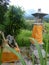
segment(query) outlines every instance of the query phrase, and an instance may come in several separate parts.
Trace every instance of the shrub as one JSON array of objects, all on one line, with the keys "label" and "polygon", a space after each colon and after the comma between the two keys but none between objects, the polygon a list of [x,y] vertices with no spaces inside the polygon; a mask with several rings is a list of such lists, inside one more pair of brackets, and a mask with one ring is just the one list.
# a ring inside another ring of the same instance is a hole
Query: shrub
[{"label": "shrub", "polygon": [[27,30],[20,30],[20,34],[18,36],[17,34],[16,40],[19,46],[30,46],[30,42],[29,38],[31,35],[31,31]]},{"label": "shrub", "polygon": [[4,21],[5,29],[5,33],[6,35],[11,34],[15,36],[16,35],[18,35],[16,34],[20,31],[18,30],[24,26],[24,15],[23,17],[24,13],[24,12],[20,7],[10,6],[6,14],[5,15],[5,23]]}]

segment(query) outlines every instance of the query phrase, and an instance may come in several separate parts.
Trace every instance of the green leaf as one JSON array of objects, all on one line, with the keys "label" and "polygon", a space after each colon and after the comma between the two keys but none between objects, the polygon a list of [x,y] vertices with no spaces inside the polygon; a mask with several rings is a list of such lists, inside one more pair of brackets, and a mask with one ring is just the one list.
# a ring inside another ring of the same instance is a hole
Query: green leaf
[{"label": "green leaf", "polygon": [[40,62],[41,65],[43,65],[43,58],[41,50],[39,45],[37,41],[33,38],[30,39],[33,41],[34,41],[34,43],[38,51]]},{"label": "green leaf", "polygon": [[22,64],[22,65],[26,65],[26,64],[20,53],[15,50],[12,48],[5,46],[5,47],[15,54],[17,57],[18,55],[18,57],[20,60]]},{"label": "green leaf", "polygon": [[32,58],[33,62],[32,60],[32,65],[35,65],[34,60],[34,58],[35,60],[34,55],[32,51]]},{"label": "green leaf", "polygon": [[0,48],[0,65],[2,64],[2,60],[1,62],[2,56],[3,48]]},{"label": "green leaf", "polygon": [[47,65],[47,58],[48,46],[48,40],[46,44],[46,49],[45,60],[45,65]]}]

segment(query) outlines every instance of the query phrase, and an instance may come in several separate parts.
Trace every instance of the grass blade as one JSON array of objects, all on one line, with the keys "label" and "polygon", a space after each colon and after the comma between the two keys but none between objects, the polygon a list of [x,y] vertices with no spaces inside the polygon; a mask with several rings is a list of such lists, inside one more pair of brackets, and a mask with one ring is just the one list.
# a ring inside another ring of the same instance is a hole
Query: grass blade
[{"label": "grass blade", "polygon": [[47,65],[47,58],[48,46],[48,39],[46,42],[46,49],[45,60],[45,65]]},{"label": "grass blade", "polygon": [[6,48],[10,50],[12,52],[17,56],[18,56],[18,57],[20,60],[22,64],[22,65],[26,65],[26,64],[20,53],[15,50],[12,48],[6,46]]},{"label": "grass blade", "polygon": [[40,65],[43,65],[43,58],[41,50],[39,45],[37,41],[33,38],[31,38],[32,42],[33,40],[38,51],[40,61]]},{"label": "grass blade", "polygon": [[35,65],[34,60],[34,55],[32,51],[32,65]]},{"label": "grass blade", "polygon": [[1,58],[2,60],[2,54],[3,48],[0,48],[0,65],[2,64]]}]

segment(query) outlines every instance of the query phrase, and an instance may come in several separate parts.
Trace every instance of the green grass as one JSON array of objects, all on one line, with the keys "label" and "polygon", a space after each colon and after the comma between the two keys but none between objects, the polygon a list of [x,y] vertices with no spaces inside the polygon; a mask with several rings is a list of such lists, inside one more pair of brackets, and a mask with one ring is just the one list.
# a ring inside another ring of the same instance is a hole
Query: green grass
[{"label": "green grass", "polygon": [[47,22],[44,23],[45,29],[47,32],[48,34],[49,32],[49,23],[45,23]]},{"label": "green grass", "polygon": [[44,45],[43,46],[46,51],[46,45],[48,44],[47,48],[48,48],[47,52],[49,53],[49,33],[44,33],[43,35],[43,39]]},{"label": "green grass", "polygon": [[31,38],[32,42],[33,40],[38,51],[40,62],[41,65],[43,65],[43,58],[40,47],[37,41],[33,38]]},{"label": "green grass", "polygon": [[44,60],[42,54],[42,53],[39,45],[37,41],[33,38],[31,38],[32,42],[33,40],[38,51],[40,61],[40,65],[47,65],[47,54],[48,46],[48,42],[46,45],[46,49],[45,53],[46,51],[45,58]]},{"label": "green grass", "polygon": [[1,62],[2,56],[3,48],[0,48],[0,65],[2,64],[2,60]]},{"label": "green grass", "polygon": [[[47,32],[43,34],[43,38],[44,46],[43,46],[46,52],[45,59],[44,61],[41,51],[41,50],[37,42],[35,42],[37,41],[32,38],[32,40],[33,40],[38,51],[38,52],[40,59],[40,64],[43,65],[47,65],[47,53],[49,53],[49,23],[44,23],[44,24],[46,27],[45,28]],[[32,31],[28,30],[21,30],[19,36],[18,34],[16,38],[16,42],[17,42],[19,46],[27,46],[25,47],[30,46],[30,42],[29,37],[31,37],[31,35]],[[17,56],[18,56],[22,64],[22,65],[26,65],[26,64],[21,54],[17,52],[13,49],[9,47],[5,47],[8,49],[12,52]],[[2,50],[0,48],[0,65],[1,65],[1,60],[2,54]],[[32,56],[33,62],[32,60],[32,65],[34,65],[34,59],[35,59],[33,54],[32,52]],[[30,22],[29,21],[29,23],[30,23]],[[32,25],[32,22],[31,23]]]},{"label": "green grass", "polygon": [[16,42],[17,42],[19,46],[26,46],[26,47],[30,46],[30,42],[29,37],[31,37],[31,31],[27,30],[21,30],[19,35],[16,36]]},{"label": "green grass", "polygon": [[[48,47],[47,49],[48,44],[46,44],[46,53],[45,62],[42,55],[41,50],[37,41],[33,38],[30,38],[33,40],[38,51],[40,61],[40,65],[47,65],[47,53]],[[18,57],[20,60],[22,64],[22,65],[26,65],[26,64],[21,54],[21,53],[18,52],[12,48],[5,46],[8,50],[9,48],[9,51],[13,52],[17,57],[18,55]],[[33,62],[32,60],[32,65],[34,65],[34,58],[35,60],[34,55],[32,52],[32,56]],[[1,49],[0,50],[0,59],[2,55]],[[0,61],[0,65],[1,65],[1,63]],[[1,58],[0,60],[1,61]]]}]

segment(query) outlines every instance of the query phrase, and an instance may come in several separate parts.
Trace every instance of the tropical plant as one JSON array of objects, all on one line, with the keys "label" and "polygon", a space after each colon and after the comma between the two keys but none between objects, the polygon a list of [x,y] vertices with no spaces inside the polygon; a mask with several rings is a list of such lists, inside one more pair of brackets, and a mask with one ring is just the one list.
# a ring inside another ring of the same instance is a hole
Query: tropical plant
[{"label": "tropical plant", "polygon": [[23,17],[24,12],[20,7],[10,6],[9,7],[7,13],[5,15],[5,22],[4,23],[6,32],[5,30],[6,35],[7,34],[10,34],[15,36],[16,35],[17,35],[21,27],[22,28],[24,25],[24,15]]},{"label": "tropical plant", "polygon": [[30,42],[29,38],[31,35],[31,31],[23,29],[21,29],[19,34],[17,35],[15,39],[16,39],[16,41],[20,47],[25,47],[23,46],[29,47],[30,46]]},{"label": "tropical plant", "polygon": [[8,8],[7,9],[7,5],[9,5],[9,0],[0,0],[0,24],[3,24],[4,20],[4,15],[6,12]]}]

